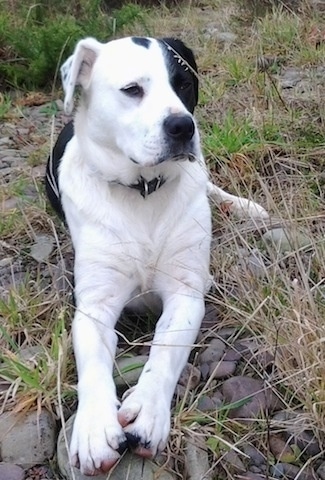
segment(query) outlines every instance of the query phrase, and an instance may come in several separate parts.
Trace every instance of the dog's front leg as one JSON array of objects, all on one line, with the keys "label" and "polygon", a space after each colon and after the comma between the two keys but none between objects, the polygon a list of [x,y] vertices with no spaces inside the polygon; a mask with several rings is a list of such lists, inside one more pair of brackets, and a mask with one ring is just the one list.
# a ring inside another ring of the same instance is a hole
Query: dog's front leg
[{"label": "dog's front leg", "polygon": [[144,368],[137,385],[127,392],[118,415],[119,420],[128,436],[129,445],[134,448],[136,453],[145,457],[154,455],[165,447],[170,429],[170,405],[175,388],[180,375],[185,365],[201,324],[204,313],[204,303],[203,296],[194,291],[186,290],[170,295],[164,301],[164,312],[158,321],[149,359]]},{"label": "dog's front leg", "polygon": [[71,461],[72,465],[79,467],[83,474],[92,475],[108,471],[118,459],[122,450],[126,447],[125,435],[117,418],[117,409],[119,405],[116,395],[116,391],[112,376],[113,364],[116,350],[117,338],[114,327],[126,300],[128,289],[121,280],[109,275],[104,286],[102,281],[97,282],[101,274],[93,267],[94,275],[92,286],[87,289],[80,288],[80,284],[76,283],[76,294],[77,308],[73,324],[73,341],[78,373],[78,409],[74,424],[70,448]]}]

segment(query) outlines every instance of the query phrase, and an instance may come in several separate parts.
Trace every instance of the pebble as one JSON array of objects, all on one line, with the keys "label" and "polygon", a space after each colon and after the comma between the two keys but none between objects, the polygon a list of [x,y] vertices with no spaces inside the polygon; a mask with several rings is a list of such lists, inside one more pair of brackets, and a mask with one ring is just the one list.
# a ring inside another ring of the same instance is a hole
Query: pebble
[{"label": "pebble", "polygon": [[208,451],[205,445],[204,441],[199,438],[195,437],[191,438],[189,437],[185,437],[184,442],[184,449],[185,465],[187,473],[188,480],[212,480],[212,474],[211,469],[209,464]]},{"label": "pebble", "polygon": [[233,450],[228,450],[222,457],[223,461],[227,463],[234,470],[237,472],[241,472],[245,471],[245,467],[244,464],[237,453]]},{"label": "pebble", "polygon": [[31,246],[30,254],[37,262],[41,263],[46,261],[49,257],[53,250],[55,241],[54,237],[49,235],[35,235],[35,243]]},{"label": "pebble", "polygon": [[284,462],[291,463],[295,462],[296,458],[296,457],[293,451],[290,447],[280,436],[274,435],[270,435],[269,438],[269,445],[270,449],[276,460],[278,460]]},{"label": "pebble", "polygon": [[240,352],[237,351],[233,348],[228,348],[226,351],[224,357],[223,355],[223,360],[226,361],[236,361],[240,360],[242,356]]},{"label": "pebble", "polygon": [[201,377],[201,371],[196,367],[189,363],[187,363],[182,372],[180,377],[178,381],[178,384],[183,386],[191,390],[195,389],[198,385],[200,381]]},{"label": "pebble", "polygon": [[115,384],[117,388],[122,387],[127,387],[132,386],[136,384],[142,372],[144,366],[148,359],[148,355],[137,355],[139,356],[121,357],[116,359],[116,366],[114,367],[113,376]]},{"label": "pebble", "polygon": [[4,413],[0,415],[0,420],[1,458],[3,462],[18,464],[26,468],[28,468],[36,464],[41,464],[52,458],[55,450],[56,427],[55,422],[51,414],[43,408],[39,414],[35,411],[31,411],[25,414],[20,413],[16,414],[9,412]]},{"label": "pebble", "polygon": [[261,467],[260,466],[265,464],[266,463],[266,459],[264,455],[254,446],[249,444],[243,446],[243,451],[249,458],[249,465],[253,465],[257,467]]},{"label": "pebble", "polygon": [[320,478],[321,480],[325,480],[325,462],[324,460],[318,468],[316,472]]},{"label": "pebble", "polygon": [[[158,465],[153,461],[139,457],[128,452],[120,459],[120,461],[109,474],[103,474],[96,476],[96,480],[120,480],[124,479],[133,480],[153,480],[154,478],[158,480],[175,480],[175,476]],[[63,430],[62,428],[58,437],[57,448],[57,461],[59,469],[64,478],[71,480],[89,480],[90,477],[82,474],[79,469],[72,467],[69,463],[69,459],[64,437]],[[65,426],[67,442],[70,443],[70,442],[75,414],[68,419]]]},{"label": "pebble", "polygon": [[306,235],[302,232],[281,228],[280,227],[269,230],[262,235],[262,239],[265,243],[274,248],[274,246],[278,252],[285,253],[295,251],[298,249],[311,245],[311,239]]},{"label": "pebble", "polygon": [[316,480],[315,472],[310,468],[302,468],[292,464],[281,462],[271,466],[271,474],[276,478],[280,478],[285,477],[286,479],[290,479],[295,480],[293,479],[306,480]]},{"label": "pebble", "polygon": [[213,362],[219,361],[223,356],[225,352],[226,347],[224,342],[222,340],[218,339],[213,339],[208,347],[200,354],[199,359],[201,364],[205,363],[209,364]]},{"label": "pebble", "polygon": [[0,463],[0,480],[24,480],[25,476],[25,474],[24,470],[20,467],[14,464],[8,463]]},{"label": "pebble", "polygon": [[229,417],[234,418],[255,418],[262,412],[267,410],[271,411],[279,407],[279,403],[277,398],[269,389],[265,387],[263,380],[242,376],[235,376],[225,381],[222,386],[222,391],[226,403],[230,405],[247,398],[247,403],[236,408],[229,409]]},{"label": "pebble", "polygon": [[314,456],[319,454],[321,450],[317,439],[309,429],[308,431],[305,427],[306,418],[302,411],[290,412],[283,410],[275,413],[272,418],[272,426],[276,427],[280,426],[283,431],[286,440],[290,439],[290,443],[295,443],[302,452],[306,452],[310,456]]},{"label": "pebble", "polygon": [[218,379],[230,376],[231,375],[235,372],[237,365],[238,364],[234,361],[221,361],[217,362],[213,362],[210,364],[209,375],[211,378]]}]

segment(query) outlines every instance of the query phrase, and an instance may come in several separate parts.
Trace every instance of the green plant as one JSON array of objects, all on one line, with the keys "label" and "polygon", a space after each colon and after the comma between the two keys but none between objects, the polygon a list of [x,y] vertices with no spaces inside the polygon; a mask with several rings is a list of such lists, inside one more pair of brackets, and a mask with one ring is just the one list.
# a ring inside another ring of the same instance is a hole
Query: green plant
[{"label": "green plant", "polygon": [[29,88],[47,88],[52,86],[57,74],[58,68],[64,58],[71,54],[75,44],[81,37],[92,36],[101,41],[106,41],[122,28],[143,17],[144,11],[136,5],[126,5],[109,15],[101,8],[101,0],[79,2],[79,8],[63,7],[60,2],[50,7],[45,0],[37,5],[30,5],[29,1],[25,0],[13,13],[3,1],[3,7],[0,16],[0,43],[3,47],[3,57],[0,61],[0,75],[9,86]]}]

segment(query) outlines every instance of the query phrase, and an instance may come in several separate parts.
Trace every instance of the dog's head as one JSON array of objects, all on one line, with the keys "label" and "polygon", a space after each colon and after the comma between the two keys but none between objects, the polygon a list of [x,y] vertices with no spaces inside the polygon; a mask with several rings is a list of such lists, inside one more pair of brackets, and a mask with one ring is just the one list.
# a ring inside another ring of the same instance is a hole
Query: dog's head
[{"label": "dog's head", "polygon": [[199,154],[199,141],[196,126],[192,114],[198,100],[198,88],[197,69],[193,53],[179,40],[170,38],[156,39],[141,37],[130,37],[103,44],[92,38],[86,38],[78,43],[73,54],[62,66],[61,71],[65,95],[65,109],[68,114],[72,112],[74,91],[77,85],[81,85],[83,97],[79,115],[83,116],[87,134],[96,144],[121,154],[132,162],[141,166],[153,166],[169,160],[194,160]]}]

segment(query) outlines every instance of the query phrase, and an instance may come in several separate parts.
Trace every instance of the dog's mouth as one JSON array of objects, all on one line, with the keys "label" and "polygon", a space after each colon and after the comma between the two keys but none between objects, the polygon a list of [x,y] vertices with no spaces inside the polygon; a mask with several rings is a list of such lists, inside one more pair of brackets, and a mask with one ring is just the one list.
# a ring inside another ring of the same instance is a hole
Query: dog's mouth
[{"label": "dog's mouth", "polygon": [[[158,160],[148,163],[147,162],[145,166],[155,166],[167,161],[178,162],[188,161],[193,162],[197,160],[197,158],[193,153],[189,152],[185,153],[181,153],[173,155],[168,155],[158,158]],[[130,157],[130,159],[133,163],[137,165],[141,165],[141,163],[132,157]]]}]

